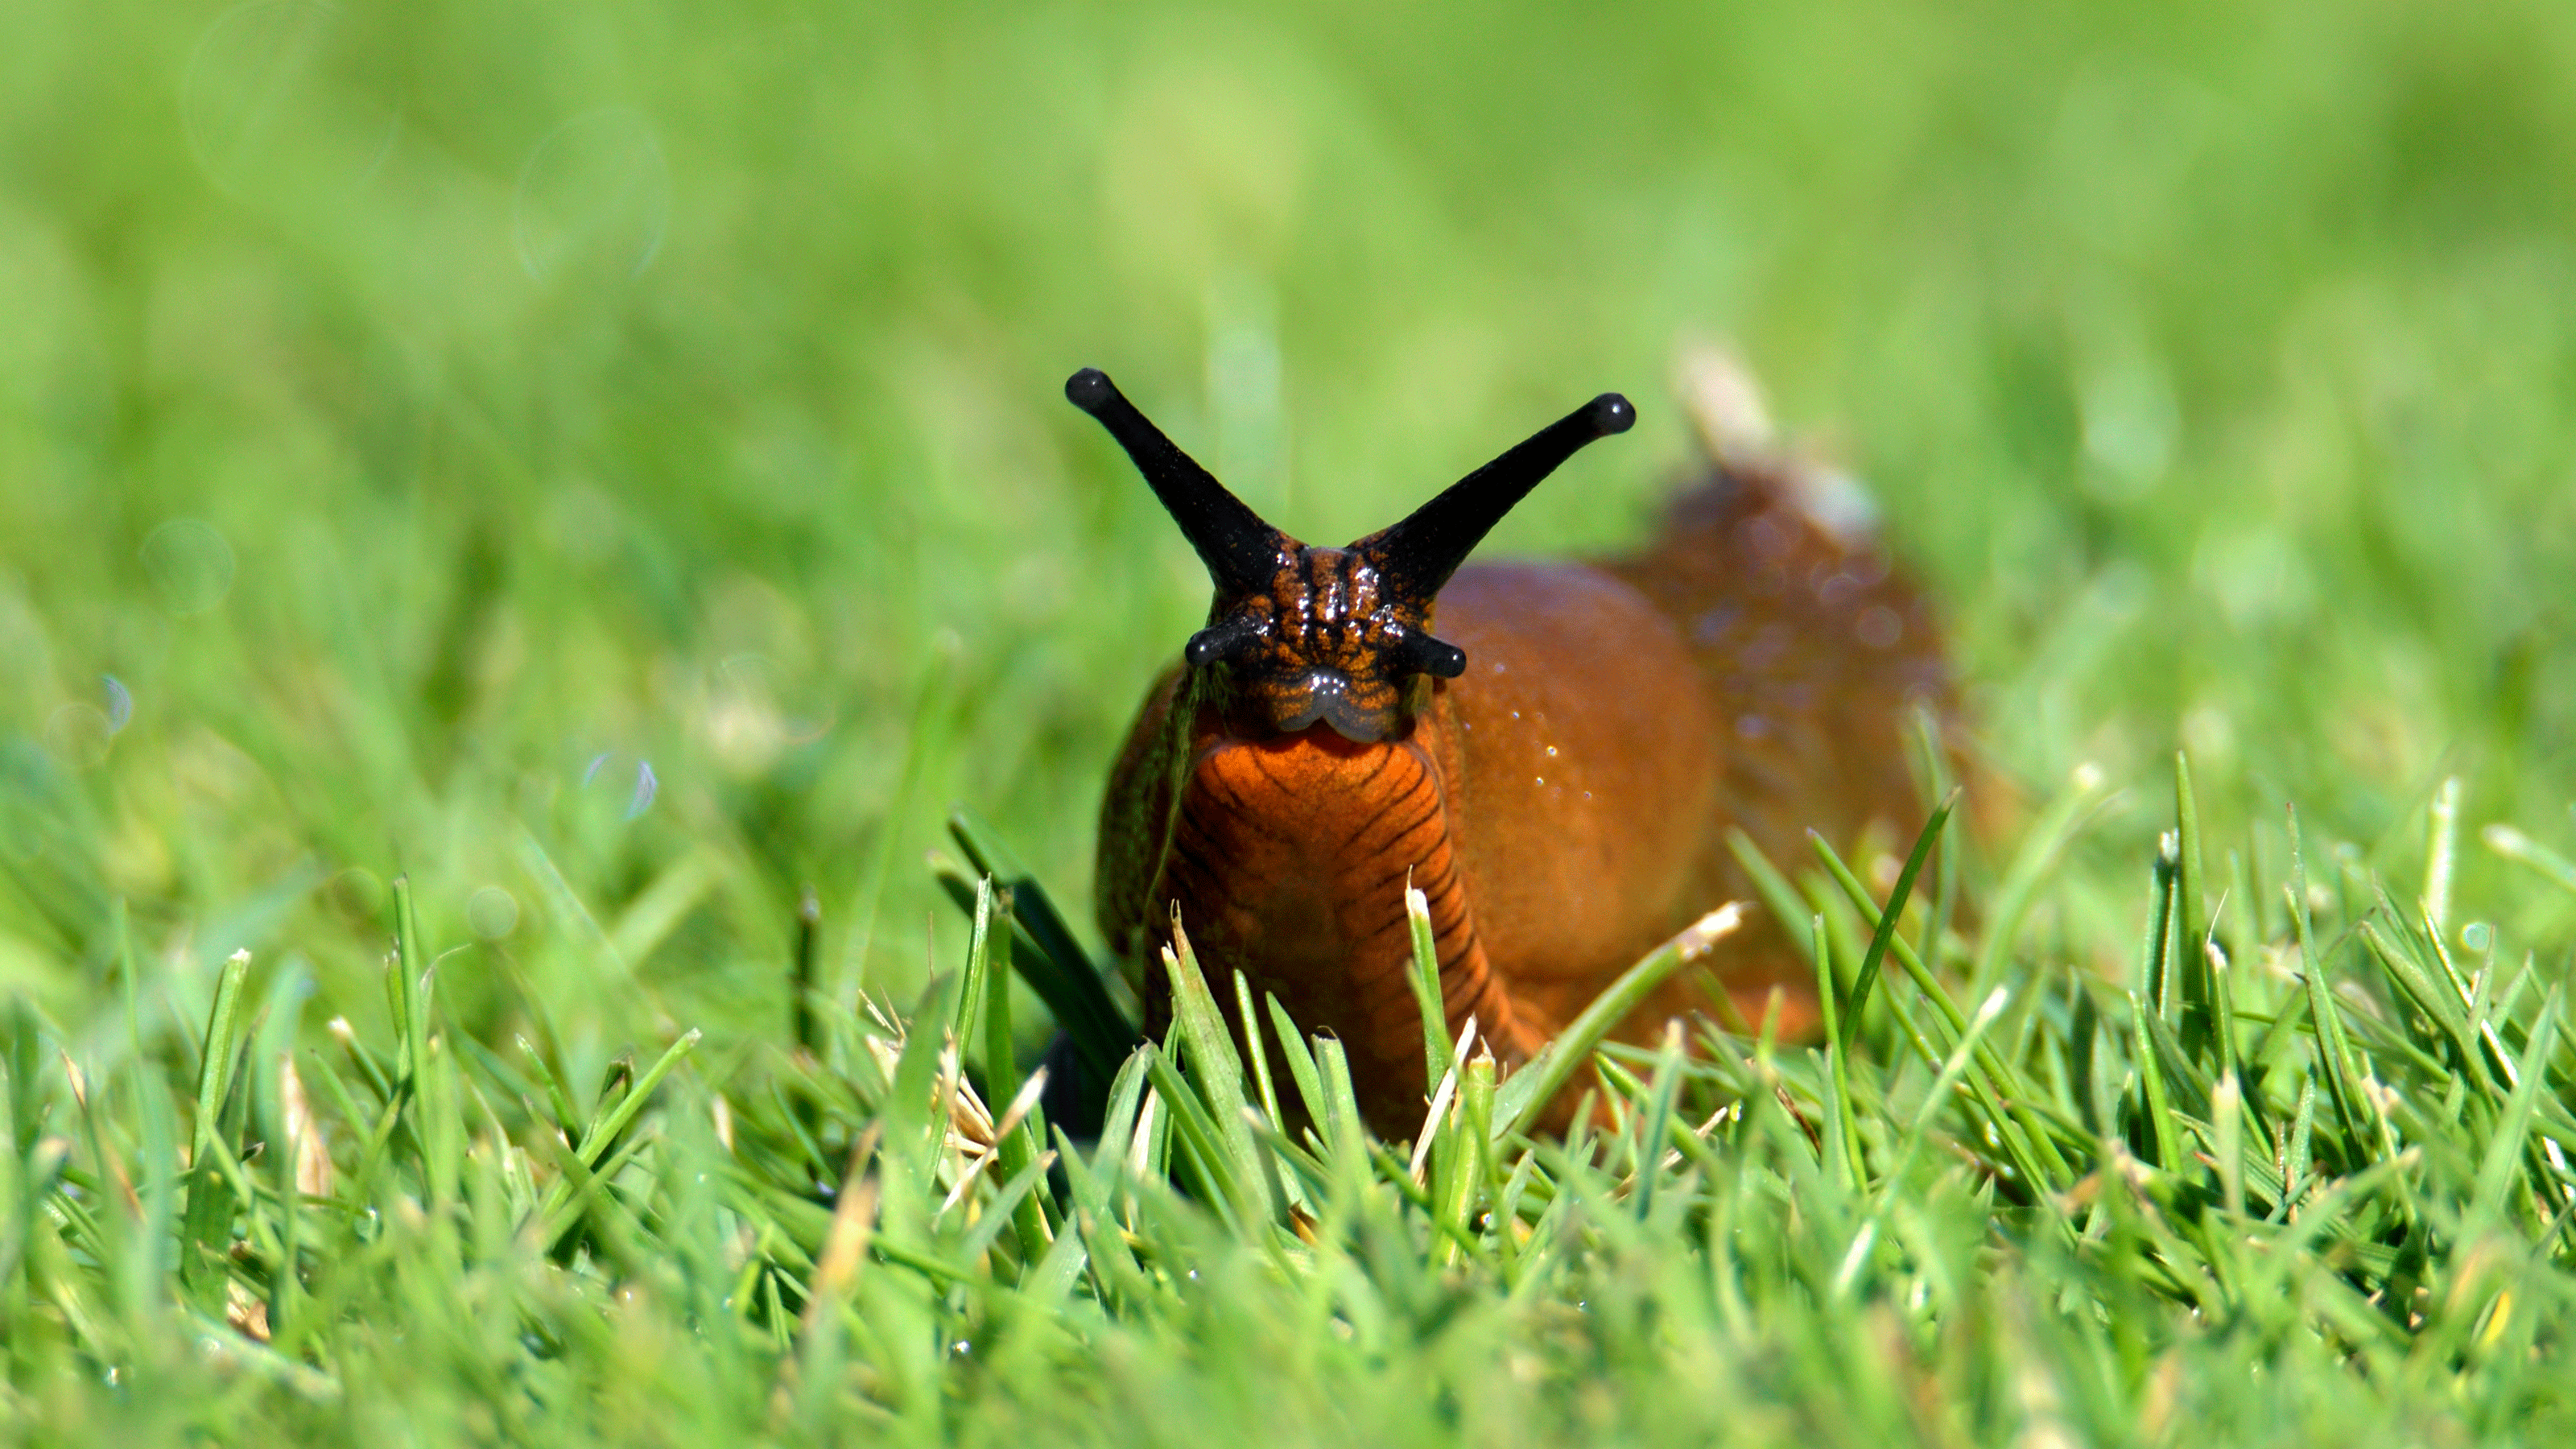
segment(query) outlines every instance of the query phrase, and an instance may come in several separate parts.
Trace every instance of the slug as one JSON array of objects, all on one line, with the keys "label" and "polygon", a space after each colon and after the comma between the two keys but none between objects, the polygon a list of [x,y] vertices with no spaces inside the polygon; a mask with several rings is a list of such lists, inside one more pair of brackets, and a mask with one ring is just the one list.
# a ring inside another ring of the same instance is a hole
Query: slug
[{"label": "slug", "polygon": [[[1305,1028],[1340,1037],[1365,1119],[1381,1136],[1407,1137],[1420,1125],[1427,1085],[1404,894],[1408,881],[1427,897],[1450,1036],[1470,1019],[1505,1068],[1524,1062],[1619,973],[1704,912],[1751,894],[1727,834],[1740,828],[1777,863],[1804,859],[1807,827],[1838,841],[1920,816],[1901,729],[1914,704],[1946,709],[1949,684],[1930,610],[1843,509],[1820,507],[1793,464],[1723,438],[1702,409],[1713,465],[1644,552],[1604,562],[1466,562],[1494,523],[1577,450],[1634,425],[1630,401],[1606,392],[1546,426],[1385,529],[1338,548],[1306,545],[1262,519],[1156,428],[1099,370],[1083,369],[1065,391],[1121,445],[1206,566],[1214,588],[1207,620],[1145,699],[1111,774],[1100,817],[1096,907],[1105,936],[1124,960],[1140,963],[1167,944],[1175,910],[1231,1022],[1236,969]],[[1781,987],[1785,1033],[1811,1033],[1818,1017],[1812,973],[1776,921],[1723,941],[1708,963],[1735,1010],[1756,1021]],[[1715,1006],[1704,974],[1674,978],[1617,1033],[1640,1040],[1673,1014]],[[1147,969],[1150,1032],[1167,1024],[1168,983]],[[1230,1022],[1247,1047],[1268,1036]]]}]

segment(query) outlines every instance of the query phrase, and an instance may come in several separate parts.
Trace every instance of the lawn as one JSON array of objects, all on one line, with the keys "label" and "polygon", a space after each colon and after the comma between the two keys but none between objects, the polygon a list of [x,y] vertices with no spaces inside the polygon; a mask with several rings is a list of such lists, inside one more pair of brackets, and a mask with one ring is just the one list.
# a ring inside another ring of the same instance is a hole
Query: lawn
[{"label": "lawn", "polygon": [[[31,1443],[1467,1442],[2566,1443],[2576,1434],[2576,1056],[2564,1006],[2576,921],[2576,14],[2559,5],[1646,4],[1630,8],[524,4],[34,3],[0,49],[0,1415]],[[1329,1043],[1296,1040],[1290,1080],[1248,1074],[1208,1015],[1235,987],[1179,962],[1180,1031],[1127,1062],[1098,1143],[1071,1143],[1010,1104],[1054,1029],[1034,981],[1096,983],[1091,831],[1118,733],[1207,606],[1198,561],[1061,383],[1096,364],[1257,507],[1302,538],[1356,537],[1598,390],[1634,397],[1640,426],[1574,461],[1503,522],[1488,554],[1586,555],[1642,540],[1693,446],[1666,382],[1680,349],[1716,340],[1753,362],[1788,430],[1872,487],[1889,541],[1941,601],[1964,685],[1969,795],[1888,932],[1874,929],[1910,840],[1842,841],[1777,868],[1759,908],[1822,920],[1823,969],[1860,1001],[1846,1050],[1690,1029],[1665,1049],[1561,1057],[1613,1110],[1569,1143],[1511,1130],[1529,1089],[1467,1071],[1415,1143],[1359,1132]]]}]

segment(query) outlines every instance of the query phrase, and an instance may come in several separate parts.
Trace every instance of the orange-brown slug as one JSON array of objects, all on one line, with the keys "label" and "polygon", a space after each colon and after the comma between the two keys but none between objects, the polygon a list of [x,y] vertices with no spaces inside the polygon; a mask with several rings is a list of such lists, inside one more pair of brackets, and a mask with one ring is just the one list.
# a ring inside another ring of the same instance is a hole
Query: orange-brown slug
[{"label": "orange-brown slug", "polygon": [[[1339,1035],[1369,1124],[1394,1137],[1419,1127],[1427,1088],[1403,894],[1408,878],[1428,900],[1450,1035],[1473,1016],[1499,1060],[1523,1062],[1622,970],[1705,911],[1750,892],[1725,834],[1739,826],[1775,860],[1802,859],[1806,827],[1840,840],[1917,812],[1899,721],[1910,701],[1946,699],[1946,678],[1929,610],[1864,537],[1826,522],[1779,460],[1714,447],[1711,476],[1679,499],[1659,540],[1641,554],[1604,563],[1464,563],[1499,518],[1579,448],[1634,424],[1628,400],[1605,392],[1476,470],[1394,525],[1340,548],[1307,546],[1264,521],[1160,432],[1096,369],[1070,378],[1066,393],[1121,443],[1208,568],[1215,590],[1206,623],[1147,697],[1110,778],[1099,833],[1097,912],[1112,947],[1132,962],[1160,950],[1175,907],[1228,1013],[1235,969],[1307,1028]],[[1787,988],[1789,1031],[1813,1028],[1814,981],[1775,923],[1724,942],[1710,962],[1741,1009],[1757,1017],[1774,986]],[[1646,1002],[1622,1031],[1632,1038],[1707,1000],[1696,981],[1679,977]]]}]

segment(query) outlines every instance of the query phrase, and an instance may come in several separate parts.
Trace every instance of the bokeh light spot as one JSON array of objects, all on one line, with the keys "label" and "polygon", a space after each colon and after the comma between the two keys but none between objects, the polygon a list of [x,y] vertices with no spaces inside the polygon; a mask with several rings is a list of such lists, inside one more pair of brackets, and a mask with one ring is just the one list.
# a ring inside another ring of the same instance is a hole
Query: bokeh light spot
[{"label": "bokeh light spot", "polygon": [[365,927],[378,922],[386,895],[384,883],[375,873],[363,868],[353,867],[338,871],[325,886],[324,896],[331,909],[345,921],[354,926]]},{"label": "bokeh light spot", "polygon": [[670,173],[657,133],[641,112],[629,107],[612,107],[580,114],[561,124],[536,145],[522,170],[513,204],[514,239],[523,265],[531,277],[542,280],[569,270],[599,270],[639,276],[659,254],[672,206]]},{"label": "bokeh light spot", "polygon": [[48,749],[68,766],[78,770],[94,769],[106,761],[115,730],[109,716],[97,707],[86,703],[70,703],[57,708],[48,719],[44,737]]},{"label": "bokeh light spot", "polygon": [[400,110],[384,98],[333,86],[331,72],[353,33],[338,7],[309,0],[253,0],[223,13],[201,34],[180,82],[179,116],[189,149],[206,176],[222,191],[238,196],[270,189],[300,176],[340,187],[354,186],[374,174],[390,152],[400,129]]},{"label": "bokeh light spot", "polygon": [[146,536],[139,555],[164,610],[181,617],[207,612],[221,603],[234,583],[237,562],[228,543],[212,525],[197,519],[180,518],[163,523]]},{"label": "bokeh light spot", "polygon": [[512,894],[499,886],[487,885],[477,890],[469,897],[466,910],[469,927],[479,939],[497,942],[513,933],[519,920],[520,908]]}]

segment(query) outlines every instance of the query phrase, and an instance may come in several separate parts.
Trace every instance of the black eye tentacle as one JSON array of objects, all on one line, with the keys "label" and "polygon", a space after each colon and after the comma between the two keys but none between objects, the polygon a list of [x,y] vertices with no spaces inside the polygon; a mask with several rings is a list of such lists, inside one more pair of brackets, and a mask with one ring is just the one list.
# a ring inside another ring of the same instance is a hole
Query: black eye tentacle
[{"label": "black eye tentacle", "polygon": [[1206,565],[1221,596],[1238,597],[1267,589],[1298,542],[1260,518],[1142,414],[1101,370],[1086,367],[1072,375],[1064,387],[1069,400],[1099,421],[1127,453]]},{"label": "black eye tentacle", "polygon": [[1619,393],[1603,393],[1466,476],[1399,522],[1351,546],[1369,557],[1393,593],[1426,604],[1495,524],[1534,487],[1581,448],[1602,437],[1627,431],[1635,422],[1635,408]]},{"label": "black eye tentacle", "polygon": [[1392,661],[1396,675],[1420,673],[1446,679],[1460,678],[1465,672],[1467,660],[1464,650],[1416,629],[1409,633],[1393,648]]},{"label": "black eye tentacle", "polygon": [[1185,646],[1184,657],[1192,668],[1204,668],[1218,661],[1236,657],[1261,637],[1262,627],[1257,620],[1242,614],[1233,614],[1194,634]]}]

